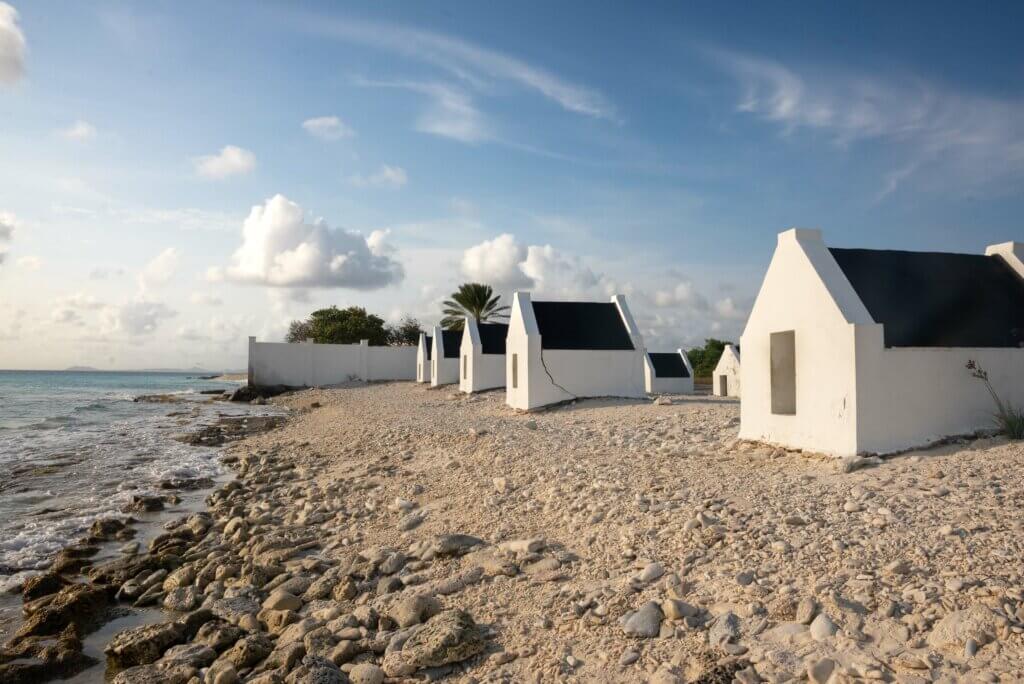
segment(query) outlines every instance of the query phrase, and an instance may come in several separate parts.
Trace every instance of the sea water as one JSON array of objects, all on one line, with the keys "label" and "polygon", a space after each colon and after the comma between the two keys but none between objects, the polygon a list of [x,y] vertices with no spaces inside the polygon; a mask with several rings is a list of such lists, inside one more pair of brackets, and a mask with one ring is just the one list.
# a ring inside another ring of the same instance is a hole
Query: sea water
[{"label": "sea water", "polygon": [[[173,438],[197,425],[212,424],[221,416],[273,414],[274,408],[214,402],[202,390],[233,388],[236,384],[200,379],[193,374],[138,372],[60,372],[0,371],[0,593],[20,583],[27,575],[46,567],[55,552],[81,536],[97,518],[119,514],[133,494],[168,494],[159,484],[168,479],[216,478],[220,474],[219,449],[185,445]],[[172,393],[175,400],[169,403],[135,402],[135,396]]]}]

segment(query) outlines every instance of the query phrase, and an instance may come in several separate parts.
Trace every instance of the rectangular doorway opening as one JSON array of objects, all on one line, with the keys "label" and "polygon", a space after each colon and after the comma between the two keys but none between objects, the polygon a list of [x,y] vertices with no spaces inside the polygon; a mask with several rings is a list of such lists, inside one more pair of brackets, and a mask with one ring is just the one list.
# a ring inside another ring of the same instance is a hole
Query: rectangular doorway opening
[{"label": "rectangular doorway opening", "polygon": [[771,413],[777,415],[796,415],[796,396],[795,331],[786,331],[770,334],[770,373],[771,395]]},{"label": "rectangular doorway opening", "polygon": [[719,394],[722,396],[728,396],[728,377],[725,375],[719,375]]}]

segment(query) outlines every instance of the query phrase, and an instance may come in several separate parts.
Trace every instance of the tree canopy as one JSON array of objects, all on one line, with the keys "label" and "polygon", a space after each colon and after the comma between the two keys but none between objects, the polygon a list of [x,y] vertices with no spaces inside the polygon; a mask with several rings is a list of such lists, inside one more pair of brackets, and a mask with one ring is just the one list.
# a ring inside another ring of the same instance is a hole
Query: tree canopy
[{"label": "tree canopy", "polygon": [[693,369],[695,377],[710,377],[724,350],[725,345],[733,343],[713,338],[707,338],[705,342],[704,346],[691,349],[687,351],[687,355]]},{"label": "tree canopy", "polygon": [[368,312],[362,307],[348,307],[340,310],[337,305],[313,311],[306,320],[291,321],[286,338],[287,342],[298,342],[310,340],[322,344],[357,344],[364,339],[374,346],[397,345],[412,345],[418,342],[420,330],[419,322],[407,315],[397,326],[387,325],[382,318]]},{"label": "tree canopy", "polygon": [[509,305],[499,306],[500,295],[494,295],[493,290],[489,285],[478,283],[464,283],[459,286],[458,290],[450,295],[450,299],[443,302],[443,311],[444,317],[440,323],[443,328],[453,330],[462,330],[465,318],[473,318],[477,323],[508,320]]}]

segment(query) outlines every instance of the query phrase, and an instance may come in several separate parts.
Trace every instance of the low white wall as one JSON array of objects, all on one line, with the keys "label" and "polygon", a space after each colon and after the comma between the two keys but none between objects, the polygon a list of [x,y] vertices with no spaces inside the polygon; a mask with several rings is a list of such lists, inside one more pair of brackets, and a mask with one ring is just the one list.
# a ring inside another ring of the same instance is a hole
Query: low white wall
[{"label": "low white wall", "polygon": [[645,370],[645,389],[648,394],[692,394],[694,390],[694,382],[692,377],[688,378],[675,377],[669,378],[661,378],[655,377],[648,367]]},{"label": "low white wall", "polygon": [[411,380],[415,378],[416,347],[373,347],[361,344],[341,345],[302,343],[261,343],[249,338],[249,383],[258,385],[319,386],[338,384],[349,381]]},{"label": "low white wall", "polygon": [[994,427],[993,416],[996,406],[981,380],[973,378],[965,367],[968,360],[974,360],[988,372],[990,380],[1000,398],[1019,408],[1024,407],[1024,349],[918,348],[883,348],[882,326],[857,326],[857,434],[859,451],[886,453],[921,446],[949,436],[965,434]]}]

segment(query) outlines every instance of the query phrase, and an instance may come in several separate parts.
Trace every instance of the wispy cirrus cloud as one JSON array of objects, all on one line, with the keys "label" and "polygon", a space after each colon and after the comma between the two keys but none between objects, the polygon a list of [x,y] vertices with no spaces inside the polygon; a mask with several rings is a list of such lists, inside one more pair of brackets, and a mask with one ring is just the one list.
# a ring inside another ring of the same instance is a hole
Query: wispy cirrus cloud
[{"label": "wispy cirrus cloud", "polygon": [[411,59],[431,64],[478,89],[496,82],[512,84],[538,94],[568,111],[595,118],[614,120],[618,119],[614,106],[601,92],[563,78],[545,69],[529,63],[522,59],[451,36],[424,30],[392,24],[348,19],[338,20],[318,16],[308,18],[303,24],[312,32],[402,55]]},{"label": "wispy cirrus cloud", "polygon": [[416,119],[415,129],[421,132],[452,139],[466,143],[479,143],[493,138],[492,128],[476,105],[473,97],[462,88],[439,82],[397,81],[380,81],[359,78],[355,80],[357,85],[374,88],[391,88],[404,90],[424,95],[428,98],[429,104]]},{"label": "wispy cirrus cloud", "polygon": [[324,116],[307,119],[302,124],[303,129],[311,135],[320,139],[333,142],[341,139],[351,137],[355,135],[355,131],[338,117],[333,116]]},{"label": "wispy cirrus cloud", "polygon": [[405,185],[408,181],[408,175],[404,168],[397,166],[393,166],[386,164],[382,164],[378,171],[368,175],[356,174],[350,177],[350,181],[354,186],[364,188],[399,188]]},{"label": "wispy cirrus cloud", "polygon": [[737,110],[779,125],[786,136],[802,130],[824,132],[836,145],[847,146],[866,141],[884,141],[895,145],[907,159],[886,175],[878,199],[885,198],[911,177],[931,173],[931,180],[945,189],[951,185],[975,187],[1024,176],[1024,100],[994,97],[968,92],[914,77],[863,75],[831,69],[788,66],[770,59],[721,50],[707,50],[711,59],[734,77],[740,89]]}]

